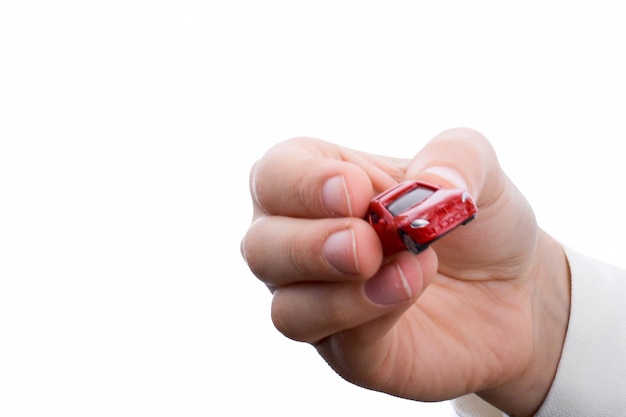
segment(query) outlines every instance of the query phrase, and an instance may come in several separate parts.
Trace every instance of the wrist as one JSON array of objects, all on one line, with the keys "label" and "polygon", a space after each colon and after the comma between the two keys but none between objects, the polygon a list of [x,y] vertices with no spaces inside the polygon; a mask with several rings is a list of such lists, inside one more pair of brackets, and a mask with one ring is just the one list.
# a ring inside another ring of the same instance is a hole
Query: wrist
[{"label": "wrist", "polygon": [[504,411],[510,416],[532,416],[539,410],[552,386],[560,360],[568,325],[571,299],[570,294],[570,271],[566,256],[562,246],[542,230],[538,237],[535,257],[536,261],[529,279],[533,343],[532,352],[527,365],[515,378],[498,388],[479,394],[484,399]]}]

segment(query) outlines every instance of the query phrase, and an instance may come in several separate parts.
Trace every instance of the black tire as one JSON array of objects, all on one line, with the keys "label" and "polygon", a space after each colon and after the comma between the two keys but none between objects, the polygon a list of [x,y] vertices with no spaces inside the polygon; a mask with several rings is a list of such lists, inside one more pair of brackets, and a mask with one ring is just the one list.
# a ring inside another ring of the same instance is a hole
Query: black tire
[{"label": "black tire", "polygon": [[428,245],[423,245],[419,244],[412,239],[406,232],[400,232],[400,235],[403,242],[406,248],[410,253],[414,254],[418,254],[422,252],[428,248]]},{"label": "black tire", "polygon": [[475,219],[476,215],[472,215],[472,216],[465,220],[462,224],[463,226],[467,225],[470,222]]}]

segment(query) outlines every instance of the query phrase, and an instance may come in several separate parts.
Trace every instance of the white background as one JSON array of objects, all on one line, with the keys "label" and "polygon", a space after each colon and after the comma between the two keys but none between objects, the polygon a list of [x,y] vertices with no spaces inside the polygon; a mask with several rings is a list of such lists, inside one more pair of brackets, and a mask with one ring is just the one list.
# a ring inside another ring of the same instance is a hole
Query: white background
[{"label": "white background", "polygon": [[239,254],[239,244],[251,217],[247,183],[249,167],[274,143],[298,135],[314,136],[375,153],[411,158],[428,139],[443,129],[462,125],[479,129],[493,141],[504,167],[532,203],[542,226],[562,241],[590,255],[625,267],[624,165],[626,3],[582,1],[188,1],[15,1],[0,1],[0,416],[177,416],[452,415],[449,404],[418,404],[357,388],[337,377],[309,346],[285,340],[270,324],[270,294],[249,272]]}]

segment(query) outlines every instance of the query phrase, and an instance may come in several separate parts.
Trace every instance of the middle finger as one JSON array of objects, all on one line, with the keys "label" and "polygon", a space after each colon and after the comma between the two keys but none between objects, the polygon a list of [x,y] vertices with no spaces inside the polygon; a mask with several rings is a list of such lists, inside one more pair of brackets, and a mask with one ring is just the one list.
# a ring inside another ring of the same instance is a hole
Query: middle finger
[{"label": "middle finger", "polygon": [[254,274],[265,283],[272,286],[278,286],[307,281],[334,281],[347,280],[351,281],[367,279],[376,273],[382,261],[382,249],[380,241],[373,228],[364,220],[353,218],[300,219],[278,216],[265,216],[256,220],[251,226],[242,243],[243,256]]}]

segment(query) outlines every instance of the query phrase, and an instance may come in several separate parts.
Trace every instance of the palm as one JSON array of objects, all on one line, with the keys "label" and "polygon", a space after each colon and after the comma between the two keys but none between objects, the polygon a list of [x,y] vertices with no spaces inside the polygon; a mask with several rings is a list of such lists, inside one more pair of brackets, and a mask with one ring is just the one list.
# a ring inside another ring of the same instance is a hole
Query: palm
[{"label": "palm", "polygon": [[[520,368],[524,363],[512,363],[529,356],[531,347],[526,344],[530,330],[530,313],[522,303],[501,301],[501,294],[511,290],[497,288],[501,284],[487,283],[475,284],[440,275],[435,283],[430,286],[417,303],[407,311],[390,335],[397,340],[396,357],[400,359],[396,364],[394,383],[402,381],[402,385],[389,387],[395,394],[415,399],[439,400],[457,396],[469,391],[477,391],[496,384],[506,377],[499,372],[504,369]],[[404,378],[398,377],[403,371],[407,373]]]},{"label": "palm", "polygon": [[338,335],[333,348],[343,350],[341,356],[348,359],[338,366],[347,368],[339,371],[360,384],[400,396],[422,400],[440,400],[492,387],[511,377],[525,366],[532,352],[532,324],[529,277],[532,269],[538,230],[532,211],[514,186],[505,180],[502,190],[497,192],[498,199],[479,209],[479,217],[467,227],[457,229],[452,236],[432,245],[439,259],[438,274],[422,295],[397,321],[382,338],[371,340],[365,347],[363,334],[370,334],[373,323],[358,327]]}]

